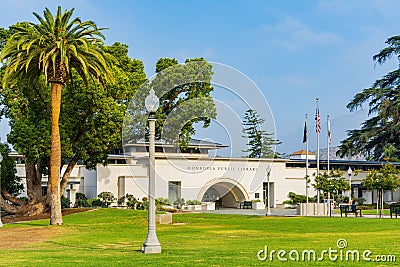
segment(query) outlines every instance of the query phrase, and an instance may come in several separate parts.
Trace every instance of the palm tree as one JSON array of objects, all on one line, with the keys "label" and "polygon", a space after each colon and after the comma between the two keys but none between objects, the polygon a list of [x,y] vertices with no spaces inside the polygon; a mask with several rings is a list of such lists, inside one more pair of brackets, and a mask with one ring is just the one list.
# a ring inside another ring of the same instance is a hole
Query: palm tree
[{"label": "palm tree", "polygon": [[1,53],[0,60],[5,60],[6,70],[3,79],[3,86],[14,86],[17,81],[36,82],[43,73],[47,82],[51,84],[51,120],[52,124],[51,135],[50,167],[49,180],[49,200],[51,208],[50,224],[62,225],[60,194],[61,146],[60,140],[59,123],[62,88],[69,78],[73,68],[87,82],[87,77],[91,76],[104,86],[102,76],[105,80],[112,81],[110,62],[110,56],[101,49],[104,37],[101,32],[105,28],[98,28],[94,22],[90,21],[83,22],[78,18],[71,19],[74,9],[62,11],[59,6],[55,17],[46,7],[43,18],[36,13],[33,13],[40,23],[22,24],[10,27],[15,32],[10,38]]}]

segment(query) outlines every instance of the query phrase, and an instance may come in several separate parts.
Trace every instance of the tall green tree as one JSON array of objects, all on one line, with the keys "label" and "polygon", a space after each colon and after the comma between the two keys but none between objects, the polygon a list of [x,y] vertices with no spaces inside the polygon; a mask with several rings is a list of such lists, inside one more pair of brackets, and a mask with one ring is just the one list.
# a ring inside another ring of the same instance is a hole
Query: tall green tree
[{"label": "tall green tree", "polygon": [[212,65],[202,58],[187,59],[184,64],[178,64],[177,59],[164,58],[160,58],[156,64],[156,76],[151,80],[144,84],[132,100],[127,113],[124,131],[124,143],[132,143],[141,140],[147,136],[147,124],[148,114],[144,107],[144,101],[149,92],[152,87],[160,100],[160,106],[156,113],[157,120],[156,125],[156,137],[183,149],[187,148],[190,140],[196,131],[195,124],[199,123],[205,128],[209,126],[212,119],[216,119],[216,110],[214,101],[211,95],[213,88],[211,84],[212,73]]},{"label": "tall green tree", "polygon": [[[165,139],[170,142],[175,143],[183,149],[187,148],[191,138],[196,132],[194,124],[198,123],[203,123],[203,128],[207,128],[210,124],[212,119],[216,119],[216,111],[214,102],[210,94],[214,89],[211,84],[211,79],[213,74],[211,65],[203,58],[186,59],[184,64],[178,64],[177,59],[164,58],[160,58],[156,64],[156,70],[157,76],[152,82],[152,87],[158,92],[160,92],[160,107],[156,114],[158,119],[156,134],[159,138]],[[166,81],[172,81],[175,82],[168,87],[164,87]]]},{"label": "tall green tree", "polygon": [[112,80],[109,56],[100,47],[104,38],[101,28],[97,28],[96,24],[91,21],[82,21],[78,18],[72,18],[74,9],[63,11],[59,6],[54,16],[46,7],[42,17],[36,13],[32,13],[40,23],[29,23],[26,27],[16,26],[11,27],[15,32],[7,42],[0,55],[0,60],[5,60],[6,69],[3,79],[3,87],[12,86],[20,79],[34,83],[38,81],[43,73],[47,83],[51,84],[51,128],[50,169],[49,173],[51,213],[50,225],[62,225],[60,193],[61,147],[59,123],[62,89],[68,80],[74,68],[87,84],[87,77],[91,76],[103,84],[103,79]]},{"label": "tall green tree", "polygon": [[242,136],[248,139],[248,148],[241,151],[249,154],[243,157],[253,158],[276,158],[280,155],[274,151],[273,147],[281,143],[280,141],[274,139],[272,133],[268,133],[262,129],[261,125],[265,122],[265,119],[261,118],[255,110],[250,109],[245,112],[243,123],[244,129],[241,131],[245,134]]},{"label": "tall green tree", "polygon": [[[369,118],[363,122],[361,129],[355,129],[348,131],[348,137],[342,141],[338,153],[341,156],[363,154],[374,160],[383,160],[385,156],[385,151],[389,146],[393,147],[391,155],[394,158],[400,158],[400,140],[398,137],[400,134],[400,68],[397,68],[376,81],[372,86],[355,95],[353,99],[347,106],[352,112],[363,106],[368,104],[369,114]],[[377,54],[373,56],[373,60],[379,64],[383,64],[394,57],[399,61],[400,49],[400,36],[393,36],[386,41],[387,46]]]},{"label": "tall green tree", "polygon": [[377,208],[379,211],[379,216],[382,217],[383,211],[383,195],[385,190],[389,190],[392,191],[398,189],[400,186],[400,179],[399,175],[400,171],[396,167],[390,163],[382,164],[382,167],[378,170],[372,170],[368,171],[367,176],[360,183],[368,189],[366,190],[376,190],[378,194],[377,203]]}]

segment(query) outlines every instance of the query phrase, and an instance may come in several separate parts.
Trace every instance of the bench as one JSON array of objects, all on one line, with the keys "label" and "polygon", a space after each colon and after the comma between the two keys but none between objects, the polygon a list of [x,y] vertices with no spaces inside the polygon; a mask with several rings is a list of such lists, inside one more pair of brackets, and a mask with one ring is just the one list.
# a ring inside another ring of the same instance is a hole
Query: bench
[{"label": "bench", "polygon": [[243,208],[252,209],[252,202],[250,201],[245,201],[241,203],[240,204],[240,209],[245,209]]},{"label": "bench", "polygon": [[391,219],[394,214],[396,219],[399,214],[400,216],[400,203],[393,203],[395,204],[391,204],[390,207],[390,218],[391,216]]},{"label": "bench", "polygon": [[356,218],[357,216],[358,218],[358,214],[361,218],[362,216],[362,211],[359,207],[357,210],[357,206],[355,204],[351,205],[345,204],[343,204],[339,206],[341,215],[342,218],[344,212],[346,218],[349,213],[354,213]]}]

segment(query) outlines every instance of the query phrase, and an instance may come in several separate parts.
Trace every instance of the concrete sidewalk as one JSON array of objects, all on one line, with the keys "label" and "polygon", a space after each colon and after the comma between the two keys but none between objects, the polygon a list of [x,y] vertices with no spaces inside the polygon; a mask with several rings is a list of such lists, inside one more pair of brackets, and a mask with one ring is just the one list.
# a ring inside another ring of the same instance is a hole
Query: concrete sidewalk
[{"label": "concrete sidewalk", "polygon": [[[268,209],[262,209],[258,210],[250,209],[227,208],[220,208],[220,209],[212,211],[199,211],[204,213],[225,214],[250,215],[266,216],[267,210]],[[271,216],[300,216],[297,213],[296,209],[273,208],[271,208]],[[364,215],[360,218],[379,218],[374,214],[362,214]],[[341,217],[340,212],[336,212],[332,211],[332,217]],[[388,219],[390,219],[390,215],[385,215],[381,218]],[[355,218],[354,214],[350,214],[349,213],[348,218]],[[317,217],[329,217],[329,216],[322,214],[321,215]],[[343,218],[347,218],[344,215]],[[397,218],[400,219],[400,216]]]},{"label": "concrete sidewalk", "polygon": [[[266,216],[267,210],[268,209],[258,209],[260,210],[248,209],[228,208],[220,208],[220,209],[212,211],[201,211],[206,213],[225,214],[230,214],[247,215],[251,215]],[[271,215],[274,216],[296,216],[297,214],[296,209],[291,209],[275,208],[271,208]]]}]

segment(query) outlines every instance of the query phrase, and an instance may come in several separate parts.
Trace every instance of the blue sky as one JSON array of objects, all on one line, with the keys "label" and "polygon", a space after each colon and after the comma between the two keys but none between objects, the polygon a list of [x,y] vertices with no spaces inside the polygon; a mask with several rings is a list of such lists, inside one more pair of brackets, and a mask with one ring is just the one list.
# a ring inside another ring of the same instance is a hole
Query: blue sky
[{"label": "blue sky", "polygon": [[[378,78],[398,66],[396,61],[389,62],[383,66],[375,65],[371,57],[385,46],[385,40],[389,37],[398,34],[398,10],[400,10],[400,1],[380,0],[272,1],[111,1],[107,0],[59,1],[2,0],[0,4],[1,9],[0,26],[5,28],[18,21],[36,21],[31,12],[42,13],[45,6],[55,11],[57,4],[67,9],[75,7],[75,15],[85,20],[94,20],[98,26],[110,28],[105,33],[108,45],[116,41],[128,44],[130,50],[129,55],[144,62],[147,76],[153,75],[155,62],[161,57],[173,57],[182,63],[186,58],[203,57],[210,61],[226,64],[244,73],[259,87],[267,99],[275,120],[277,138],[284,142],[278,147],[278,151],[289,153],[303,148],[302,135],[305,113],[310,114],[310,149],[316,149],[313,118],[315,111],[315,97],[320,98],[320,111],[323,124],[321,139],[321,147],[326,147],[326,115],[330,115],[332,119],[331,125],[333,137],[333,145],[337,145],[346,136],[345,130],[357,128],[366,117],[366,111],[354,114],[346,110],[346,105],[356,93],[369,86]],[[6,128],[2,121],[2,141]],[[214,136],[214,141],[225,141]]]}]

